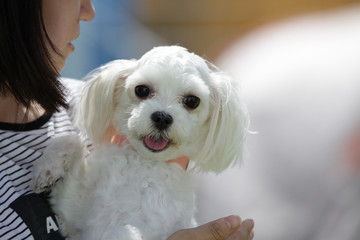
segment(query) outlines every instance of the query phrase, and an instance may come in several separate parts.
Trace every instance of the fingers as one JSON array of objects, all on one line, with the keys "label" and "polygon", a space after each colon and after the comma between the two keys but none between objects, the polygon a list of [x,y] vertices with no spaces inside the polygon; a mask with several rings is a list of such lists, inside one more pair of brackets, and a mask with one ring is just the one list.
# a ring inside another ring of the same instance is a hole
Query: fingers
[{"label": "fingers", "polygon": [[254,237],[254,221],[251,219],[246,219],[248,220],[244,220],[238,230],[227,239],[228,240],[252,240]]},{"label": "fingers", "polygon": [[239,227],[241,223],[241,221],[240,217],[236,216],[230,216],[225,218],[216,220],[207,224],[203,225],[197,228],[201,229],[202,236],[199,236],[198,240],[199,239],[211,239],[218,240],[225,239],[235,232]]},{"label": "fingers", "polygon": [[169,239],[170,240],[184,239],[189,240],[195,239],[198,240],[223,240],[228,239],[235,240],[250,240],[253,238],[249,238],[251,234],[252,229],[254,225],[252,220],[246,220],[242,225],[240,217],[236,216],[231,216],[219,219],[209,223],[203,225],[196,228],[190,229],[181,230],[172,235]]}]

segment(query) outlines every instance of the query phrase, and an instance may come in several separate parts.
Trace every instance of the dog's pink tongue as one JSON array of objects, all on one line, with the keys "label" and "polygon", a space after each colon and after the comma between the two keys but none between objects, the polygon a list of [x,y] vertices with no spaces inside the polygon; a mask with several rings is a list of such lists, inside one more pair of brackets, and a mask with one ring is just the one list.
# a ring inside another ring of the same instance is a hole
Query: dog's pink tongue
[{"label": "dog's pink tongue", "polygon": [[169,140],[163,138],[157,139],[156,139],[152,137],[147,136],[146,138],[145,136],[145,144],[151,149],[156,150],[160,150],[164,149],[167,145],[169,141]]}]

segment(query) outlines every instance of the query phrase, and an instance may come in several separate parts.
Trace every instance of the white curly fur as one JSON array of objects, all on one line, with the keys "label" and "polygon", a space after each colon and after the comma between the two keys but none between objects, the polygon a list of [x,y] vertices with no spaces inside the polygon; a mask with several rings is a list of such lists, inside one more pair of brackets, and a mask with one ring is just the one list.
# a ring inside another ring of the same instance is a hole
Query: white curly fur
[{"label": "white curly fur", "polygon": [[[239,162],[248,125],[247,113],[240,97],[238,82],[220,71],[200,57],[179,46],[154,48],[138,60],[116,60],[97,69],[90,74],[76,113],[76,123],[95,143],[95,148],[86,159],[78,156],[81,149],[76,150],[76,161],[64,161],[72,163],[61,182],[55,185],[52,192],[52,204],[61,221],[61,229],[71,239],[165,239],[177,230],[194,226],[195,222],[193,218],[196,209],[195,205],[194,184],[189,171],[220,172],[235,162]],[[118,132],[126,136],[129,143],[121,147],[112,145],[103,139],[110,126],[114,126]],[[168,139],[169,143],[167,147],[158,151],[149,150],[144,143],[144,138],[149,135]],[[155,127],[151,115],[155,112],[162,112],[171,116],[174,121],[166,128],[161,130]],[[184,155],[189,156],[191,160],[190,170],[186,171],[176,164],[169,164],[165,161]],[[71,140],[74,146],[79,146],[77,137],[63,138],[55,140],[49,147],[53,151]],[[201,101],[194,110],[184,105],[183,99],[189,95],[198,97]],[[146,98],[139,98],[135,93],[136,86],[147,86],[151,92]],[[44,186],[42,172],[41,163],[35,179],[35,186]],[[48,161],[55,161],[56,157],[45,156]]]}]

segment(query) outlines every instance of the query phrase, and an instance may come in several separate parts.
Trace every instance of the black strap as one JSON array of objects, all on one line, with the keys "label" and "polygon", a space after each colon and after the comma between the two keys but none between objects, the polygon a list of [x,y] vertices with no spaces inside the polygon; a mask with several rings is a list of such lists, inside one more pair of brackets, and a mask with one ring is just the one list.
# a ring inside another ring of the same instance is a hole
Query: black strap
[{"label": "black strap", "polygon": [[13,202],[10,206],[23,220],[30,230],[35,240],[65,240],[65,238],[60,234],[59,229],[59,225],[56,218],[54,213],[52,211],[50,206],[48,202],[48,196],[45,194],[34,194],[25,195],[18,198]]}]

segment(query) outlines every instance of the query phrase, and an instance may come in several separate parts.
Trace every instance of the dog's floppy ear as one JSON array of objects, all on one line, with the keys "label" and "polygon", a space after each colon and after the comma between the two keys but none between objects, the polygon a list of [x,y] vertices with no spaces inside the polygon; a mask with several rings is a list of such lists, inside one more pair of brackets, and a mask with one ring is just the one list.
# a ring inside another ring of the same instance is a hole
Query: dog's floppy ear
[{"label": "dog's floppy ear", "polygon": [[83,94],[76,109],[75,120],[75,124],[90,137],[92,141],[97,142],[101,141],[104,135],[112,122],[113,112],[115,105],[114,98],[114,94],[121,94],[125,83],[125,78],[129,76],[133,72],[136,67],[136,60],[115,60],[92,71],[85,79],[87,82],[84,88]]},{"label": "dog's floppy ear", "polygon": [[199,161],[196,161],[194,168],[199,171],[207,172],[210,171],[217,173],[221,172],[232,164],[241,161],[244,142],[248,129],[249,122],[247,110],[245,105],[241,99],[240,93],[239,82],[231,78],[228,74],[221,72],[214,66],[209,63],[210,68],[215,70],[210,70],[210,74],[211,108],[211,115],[208,124],[208,132],[203,146],[199,154]]}]

